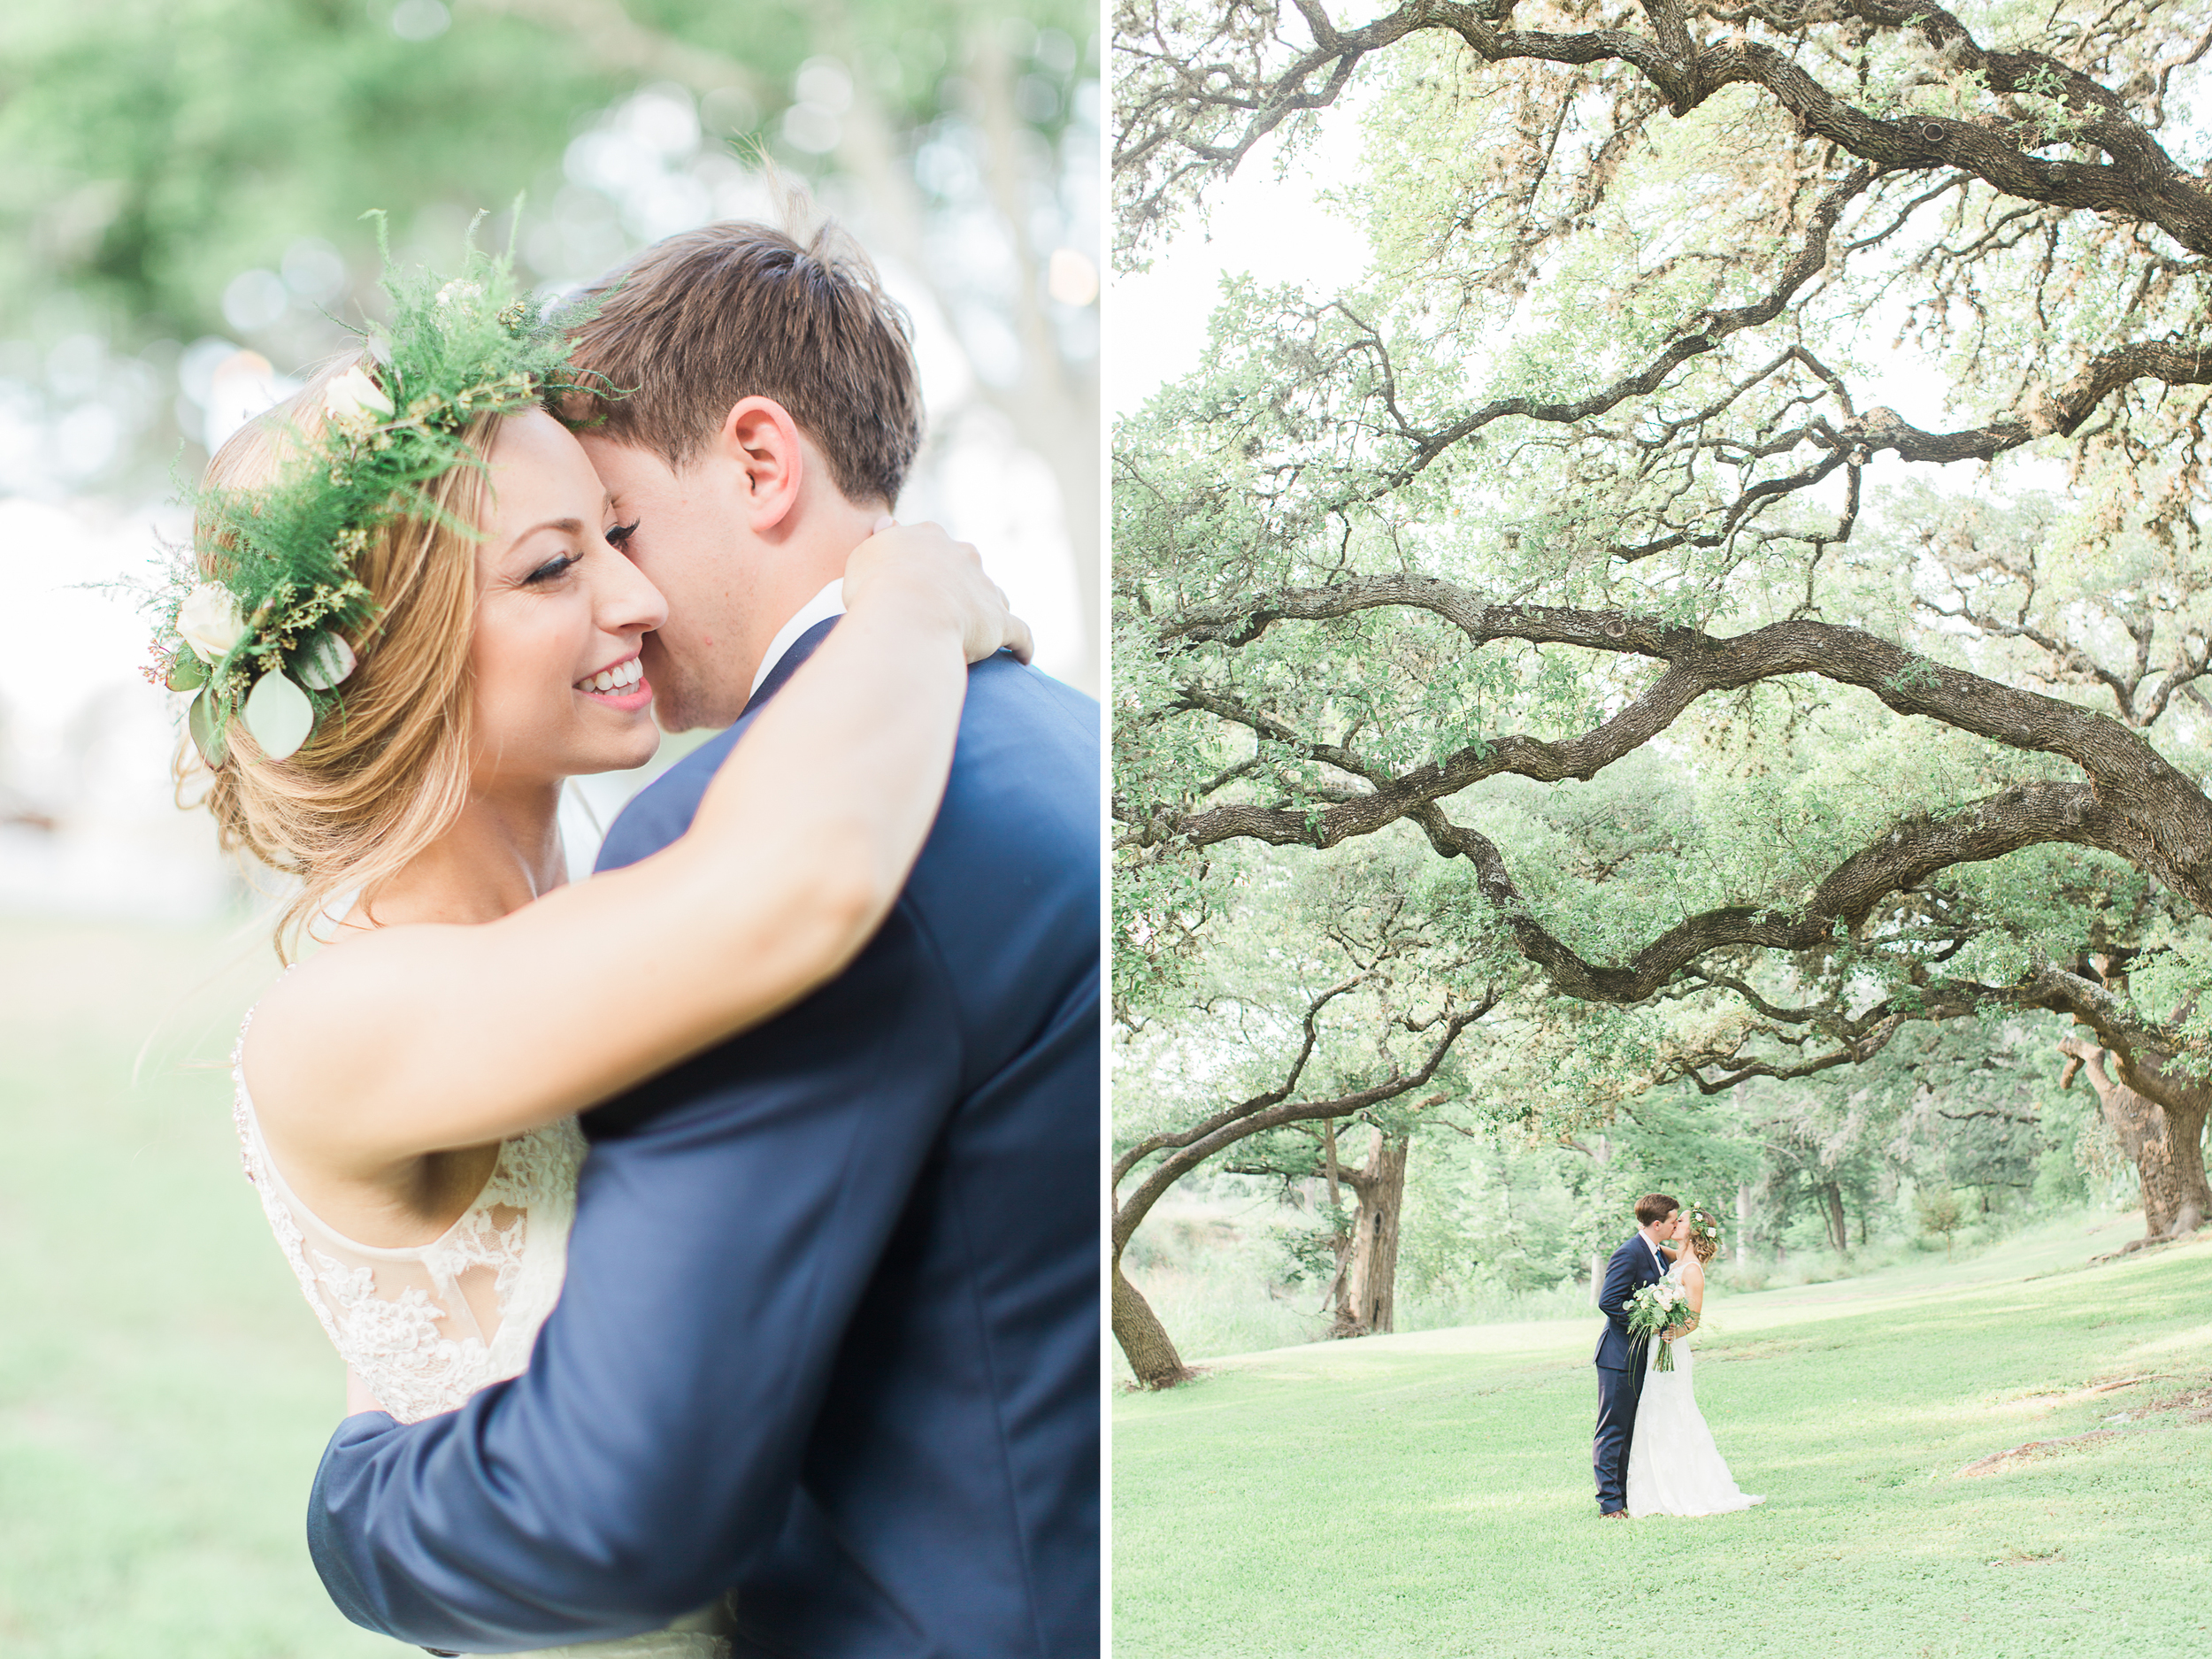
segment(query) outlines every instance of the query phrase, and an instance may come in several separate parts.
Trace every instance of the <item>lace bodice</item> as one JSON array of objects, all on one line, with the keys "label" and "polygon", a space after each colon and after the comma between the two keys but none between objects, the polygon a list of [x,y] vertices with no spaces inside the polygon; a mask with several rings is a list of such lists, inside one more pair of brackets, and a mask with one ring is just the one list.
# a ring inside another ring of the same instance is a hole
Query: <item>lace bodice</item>
[{"label": "lace bodice", "polygon": [[323,1223],[298,1199],[274,1164],[254,1110],[241,1065],[245,1026],[233,1058],[235,1122],[247,1174],[311,1306],[339,1352],[393,1417],[409,1423],[457,1408],[477,1390],[524,1371],[539,1328],[558,1298],[585,1141],[574,1119],[566,1119],[503,1142],[493,1173],[466,1211],[439,1239],[420,1247],[381,1248],[355,1243]]}]

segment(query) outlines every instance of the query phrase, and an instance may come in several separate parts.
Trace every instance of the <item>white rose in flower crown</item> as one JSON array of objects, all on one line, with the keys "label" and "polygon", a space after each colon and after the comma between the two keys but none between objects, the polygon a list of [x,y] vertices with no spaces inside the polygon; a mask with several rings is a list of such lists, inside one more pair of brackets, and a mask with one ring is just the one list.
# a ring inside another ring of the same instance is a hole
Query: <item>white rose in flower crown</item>
[{"label": "white rose in flower crown", "polygon": [[196,587],[180,605],[176,620],[176,630],[200,659],[211,664],[219,661],[234,647],[246,633],[246,623],[230,590],[218,582],[204,582]]},{"label": "white rose in flower crown", "polygon": [[394,411],[392,402],[357,364],[334,380],[326,389],[325,410],[331,419],[344,419],[367,412],[387,417]]}]

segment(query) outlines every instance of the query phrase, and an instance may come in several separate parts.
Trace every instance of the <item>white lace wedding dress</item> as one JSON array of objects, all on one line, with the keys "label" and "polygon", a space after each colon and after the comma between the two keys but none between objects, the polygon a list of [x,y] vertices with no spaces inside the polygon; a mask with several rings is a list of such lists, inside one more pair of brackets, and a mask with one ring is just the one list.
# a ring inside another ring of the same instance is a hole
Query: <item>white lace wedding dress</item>
[{"label": "white lace wedding dress", "polygon": [[[439,1238],[421,1247],[380,1248],[354,1242],[321,1221],[295,1194],[274,1163],[253,1109],[241,1064],[245,1028],[233,1056],[234,1117],[247,1175],[310,1305],[339,1353],[394,1418],[409,1423],[456,1409],[477,1390],[524,1371],[540,1326],[559,1298],[585,1141],[574,1119],[566,1119],[503,1142],[491,1176],[465,1212]],[[727,1643],[705,1631],[711,1616],[705,1612],[663,1632],[538,1650],[565,1659],[726,1659]]]},{"label": "white lace wedding dress", "polygon": [[[1633,1428],[1626,1479],[1626,1510],[1632,1518],[1651,1515],[1704,1515],[1736,1511],[1764,1502],[1763,1497],[1745,1494],[1736,1485],[1696,1404],[1693,1388],[1694,1363],[1687,1334],[1673,1342],[1674,1370],[1657,1371],[1656,1360],[1662,1343],[1655,1337],[1648,1345],[1645,1379]],[[1679,1264],[1669,1269],[1665,1279],[1679,1283]]]}]

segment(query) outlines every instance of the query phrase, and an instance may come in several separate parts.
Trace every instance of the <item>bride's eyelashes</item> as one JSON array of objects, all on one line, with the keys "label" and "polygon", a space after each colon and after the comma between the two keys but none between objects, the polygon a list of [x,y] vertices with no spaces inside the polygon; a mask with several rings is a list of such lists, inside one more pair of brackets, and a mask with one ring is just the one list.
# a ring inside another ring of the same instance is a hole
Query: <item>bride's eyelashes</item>
[{"label": "bride's eyelashes", "polygon": [[558,580],[580,562],[581,556],[572,552],[564,554],[540,565],[523,579],[522,587],[545,586]]},{"label": "bride's eyelashes", "polygon": [[[541,588],[550,585],[571,572],[586,557],[581,550],[571,549],[546,561],[522,578],[519,586],[526,588]],[[634,519],[628,523],[613,526],[603,533],[603,540],[614,550],[621,552],[642,520]]]}]

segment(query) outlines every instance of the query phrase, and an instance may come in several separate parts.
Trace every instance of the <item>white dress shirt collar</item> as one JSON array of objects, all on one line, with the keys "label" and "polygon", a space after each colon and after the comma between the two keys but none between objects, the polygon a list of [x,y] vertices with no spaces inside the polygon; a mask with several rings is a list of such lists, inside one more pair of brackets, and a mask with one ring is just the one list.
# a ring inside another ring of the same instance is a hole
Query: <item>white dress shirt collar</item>
[{"label": "white dress shirt collar", "polygon": [[787,621],[771,641],[747,694],[749,702],[800,637],[821,621],[844,613],[841,577],[828,583]]}]

